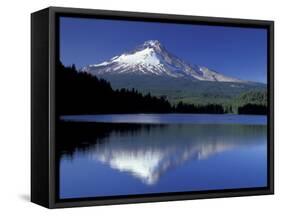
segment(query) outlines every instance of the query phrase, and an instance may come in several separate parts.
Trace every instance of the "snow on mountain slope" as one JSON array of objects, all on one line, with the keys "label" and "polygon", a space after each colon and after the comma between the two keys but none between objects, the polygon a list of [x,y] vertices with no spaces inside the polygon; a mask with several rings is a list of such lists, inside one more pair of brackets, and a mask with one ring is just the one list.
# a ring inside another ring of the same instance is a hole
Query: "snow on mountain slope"
[{"label": "snow on mountain slope", "polygon": [[84,71],[90,73],[94,75],[111,75],[126,74],[149,75],[170,77],[177,78],[186,78],[195,80],[206,81],[231,82],[246,82],[241,80],[218,73],[206,67],[190,64],[184,61],[168,52],[164,46],[160,42],[156,40],[150,40],[145,42],[134,50],[114,57],[109,60],[98,64],[92,64],[81,69]]}]

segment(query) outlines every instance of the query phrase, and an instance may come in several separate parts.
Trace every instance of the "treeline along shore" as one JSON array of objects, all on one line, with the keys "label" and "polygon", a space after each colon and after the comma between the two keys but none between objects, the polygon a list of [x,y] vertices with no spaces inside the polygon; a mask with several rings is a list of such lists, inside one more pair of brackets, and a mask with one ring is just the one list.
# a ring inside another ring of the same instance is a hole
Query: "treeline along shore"
[{"label": "treeline along shore", "polygon": [[125,89],[125,88],[114,90],[109,82],[105,80],[84,72],[79,72],[74,65],[67,67],[60,63],[57,65],[56,78],[56,108],[59,115],[78,114],[106,114],[143,113],[198,113],[221,114],[227,113],[246,114],[253,114],[264,115],[267,113],[266,98],[266,92],[250,92],[244,93],[233,100],[233,102],[225,104],[206,104],[204,105],[179,102],[176,104],[172,104],[164,97],[156,97],[149,94],[143,94],[135,89]]}]

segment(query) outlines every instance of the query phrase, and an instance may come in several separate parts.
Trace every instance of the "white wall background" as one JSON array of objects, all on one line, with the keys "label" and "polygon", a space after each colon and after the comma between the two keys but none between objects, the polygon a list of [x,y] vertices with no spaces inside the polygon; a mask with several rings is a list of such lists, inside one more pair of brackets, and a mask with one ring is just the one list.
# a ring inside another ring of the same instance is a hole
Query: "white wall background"
[{"label": "white wall background", "polygon": [[[281,17],[279,1],[275,0],[254,1],[238,0],[205,0],[184,1],[178,0],[167,1],[161,0],[143,0],[139,1],[127,0],[104,0],[100,1],[88,0],[31,0],[23,1],[7,0],[1,1],[0,12],[0,63],[0,172],[0,215],[69,215],[169,215],[236,215],[274,215],[281,210],[280,171],[280,145],[281,135],[279,131],[281,122],[280,104],[279,95],[281,91],[280,65],[279,61],[281,48],[278,40],[281,36]],[[193,15],[275,20],[275,81],[276,85],[275,92],[275,107],[276,133],[275,146],[276,196],[264,196],[185,201],[107,206],[51,210],[38,206],[29,202],[30,180],[30,13],[49,6],[59,6],[117,10],[137,11]]]}]

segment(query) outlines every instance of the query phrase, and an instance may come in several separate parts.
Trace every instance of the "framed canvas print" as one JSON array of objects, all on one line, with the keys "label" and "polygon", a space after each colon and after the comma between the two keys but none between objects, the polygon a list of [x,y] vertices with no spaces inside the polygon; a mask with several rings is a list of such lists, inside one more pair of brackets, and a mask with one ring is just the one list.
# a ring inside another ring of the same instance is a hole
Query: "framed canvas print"
[{"label": "framed canvas print", "polygon": [[31,197],[32,202],[51,208],[191,199],[273,194],[273,21],[234,19],[158,14],[66,8],[51,7],[31,14],[32,90]]}]

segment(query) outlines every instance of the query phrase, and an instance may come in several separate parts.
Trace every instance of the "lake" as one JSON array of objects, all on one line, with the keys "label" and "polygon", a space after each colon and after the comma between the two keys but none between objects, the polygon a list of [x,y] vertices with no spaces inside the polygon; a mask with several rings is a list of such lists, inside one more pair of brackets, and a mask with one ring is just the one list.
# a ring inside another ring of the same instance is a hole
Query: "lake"
[{"label": "lake", "polygon": [[172,114],[129,114],[115,115],[93,115],[61,116],[57,131],[57,146],[59,169],[59,198],[77,198],[140,194],[228,189],[259,187],[267,187],[267,116],[242,115]]}]

